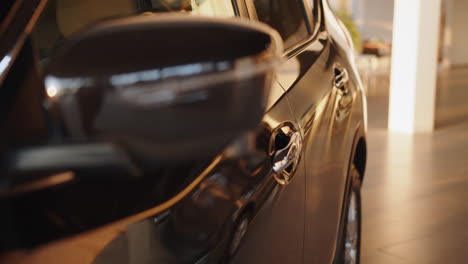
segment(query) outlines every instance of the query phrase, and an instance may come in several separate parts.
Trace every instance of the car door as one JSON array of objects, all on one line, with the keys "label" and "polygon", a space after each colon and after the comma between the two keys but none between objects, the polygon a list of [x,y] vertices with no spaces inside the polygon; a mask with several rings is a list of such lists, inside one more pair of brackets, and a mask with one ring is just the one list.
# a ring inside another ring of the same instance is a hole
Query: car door
[{"label": "car door", "polygon": [[[250,133],[229,147],[216,165],[206,171],[206,175],[196,187],[179,202],[163,212],[136,223],[129,225],[102,249],[94,259],[93,264],[123,263],[225,263],[254,263],[258,264],[281,263],[303,263],[305,174],[303,160],[301,155],[282,156],[282,151],[297,148],[299,155],[302,141],[299,129],[282,87],[277,82],[270,90],[266,103],[266,112],[256,131]],[[230,251],[231,240],[236,230],[236,224],[244,215],[248,215],[250,220],[246,234],[239,247],[234,253]],[[291,158],[292,162],[281,168],[282,157]],[[87,244],[94,242],[92,237]]]},{"label": "car door", "polygon": [[[301,137],[297,138],[300,132],[282,87],[277,82],[271,89],[267,101],[267,109],[258,129],[228,148],[217,164],[206,172],[206,176],[191,193],[186,195],[182,200],[165,211],[142,221],[129,225],[122,231],[99,252],[92,263],[97,264],[120,263],[226,263],[253,263],[257,264],[284,263],[302,263],[303,258],[305,189],[305,171],[301,155],[291,156],[293,161],[281,171],[275,161],[280,163],[282,155],[275,155],[285,150],[290,150],[293,146],[298,148],[296,153],[300,153]],[[229,241],[235,231],[236,222],[247,214],[250,220],[246,234],[238,249],[231,255]],[[86,244],[95,242],[92,237]]]},{"label": "car door", "polygon": [[[204,257],[206,247],[199,251],[188,242],[186,234],[198,241],[210,241],[213,237],[197,231],[204,228],[213,229],[219,233],[224,233],[224,226],[229,233],[229,222],[237,217],[242,211],[229,210],[233,205],[241,209],[249,208],[247,202],[255,198],[251,225],[243,242],[231,261],[235,263],[301,263],[303,257],[304,223],[305,172],[301,153],[302,137],[284,90],[279,84],[275,82],[266,101],[267,110],[252,143],[239,144],[248,150],[248,156],[256,159],[232,158],[227,155],[216,165],[193,169],[181,165],[164,172],[168,182],[161,184],[139,179],[128,181],[77,182],[77,188],[72,184],[55,188],[42,199],[37,199],[33,196],[24,201],[18,198],[14,202],[32,210],[26,210],[28,214],[34,215],[39,211],[49,213],[43,218],[24,217],[14,225],[26,226],[30,220],[41,226],[42,231],[33,234],[23,227],[24,239],[36,247],[25,255],[25,263],[63,263],[69,261],[77,263],[197,263],[219,263],[221,259]],[[185,185],[198,184],[197,188],[173,206],[161,212],[160,208],[146,209],[158,204],[158,197],[170,190],[161,186],[178,188],[179,180],[176,176],[187,174],[199,175],[201,170],[205,176],[187,176],[188,179],[204,179],[199,182],[183,183]],[[214,244],[224,245],[222,239],[215,239]],[[250,170],[252,164],[262,170]],[[75,235],[62,240],[56,240],[71,234]],[[28,52],[39,49],[28,46]],[[125,215],[133,215],[129,218],[121,219]],[[233,187],[227,190],[219,187]],[[72,197],[84,197],[79,200]],[[211,220],[217,221],[213,226]],[[103,227],[104,223],[112,223]],[[43,91],[43,86],[37,89]]]},{"label": "car door", "polygon": [[[270,170],[263,176],[265,181],[273,181],[273,187],[265,188],[265,198],[250,226],[246,237],[237,254],[232,258],[232,263],[302,263],[304,231],[304,217],[305,173],[302,155],[293,156],[294,162],[283,170],[275,172],[275,162],[281,161],[275,156],[283,150],[289,150],[296,136],[300,136],[299,126],[296,122],[288,101],[281,86],[276,82],[271,89],[268,101],[268,108],[263,119],[263,132],[257,134],[259,149],[267,147]],[[296,146],[300,152],[302,137]]]},{"label": "car door", "polygon": [[[283,1],[270,0],[270,7],[276,15],[286,11],[297,13],[281,20],[270,22],[269,17],[264,15],[258,17],[261,21],[264,16],[266,22],[277,28],[285,39],[286,36],[286,56],[276,79],[285,90],[304,137],[304,157],[306,169],[305,200],[305,230],[304,263],[332,263],[336,249],[351,145],[350,137],[345,136],[349,126],[349,113],[353,100],[351,88],[347,83],[347,72],[344,66],[345,62],[321,23],[322,18],[320,1],[302,0],[288,2],[288,5],[297,5],[293,8],[285,9],[278,4],[274,10],[275,4]],[[257,13],[260,6],[256,3]],[[287,18],[294,22],[288,22]]]}]

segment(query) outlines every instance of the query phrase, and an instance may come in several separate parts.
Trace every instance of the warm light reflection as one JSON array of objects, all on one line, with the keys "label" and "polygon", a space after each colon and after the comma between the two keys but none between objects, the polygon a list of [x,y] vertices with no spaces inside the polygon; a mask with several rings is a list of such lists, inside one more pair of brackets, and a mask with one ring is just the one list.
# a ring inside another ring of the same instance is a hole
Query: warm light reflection
[{"label": "warm light reflection", "polygon": [[391,190],[395,195],[395,197],[400,197],[408,195],[409,190],[412,183],[414,170],[413,166],[414,160],[414,138],[412,135],[395,133],[389,133],[387,140],[388,147],[387,150],[387,156],[386,181],[386,185],[392,187]]},{"label": "warm light reflection", "polygon": [[46,90],[48,97],[52,98],[56,96],[57,94],[57,87],[53,85],[48,87],[47,86]]},{"label": "warm light reflection", "polygon": [[47,76],[45,79],[46,94],[51,98],[52,98],[66,94],[72,94],[76,93],[78,89],[91,86],[93,83],[92,79],[88,78],[81,77],[73,78],[58,78],[54,76]]},{"label": "warm light reflection", "polygon": [[278,75],[278,79],[281,80],[283,86],[287,88],[291,87],[298,79],[300,76],[300,72],[301,68],[300,61],[295,57],[292,58],[282,63],[280,69],[277,74]]},{"label": "warm light reflection", "polygon": [[[391,217],[402,210],[406,210],[404,201],[410,199],[416,181],[414,179],[414,139],[412,135],[406,134],[389,133],[387,139],[387,143],[386,160],[382,160],[381,164],[385,164],[385,170],[382,171],[383,175],[383,183],[380,185],[385,186],[379,195],[382,199],[379,204],[379,209],[386,215],[386,219],[391,219]],[[386,237],[399,236],[413,229],[415,222],[410,219],[405,219],[405,221],[400,221],[398,225],[392,228],[382,227],[378,227],[379,237]]]},{"label": "warm light reflection", "polygon": [[[169,200],[146,211],[127,217],[98,229],[62,240],[58,240],[41,247],[31,250],[22,263],[40,263],[36,260],[41,260],[41,263],[45,263],[49,264],[56,263],[70,263],[69,256],[74,256],[74,263],[91,263],[96,257],[106,247],[120,234],[127,229],[130,224],[145,220],[161,213],[172,207],[194,191],[194,190],[213,170],[223,160],[223,156],[217,156],[209,166],[196,178],[186,187]],[[76,254],[77,248],[81,249],[80,254]]]},{"label": "warm light reflection", "polygon": [[196,6],[198,8],[194,8],[194,10],[190,13],[193,15],[198,15],[207,16],[214,17],[212,16],[221,17],[232,17],[234,13],[233,6],[232,8],[232,3],[228,0],[206,1],[192,0],[192,7]]},{"label": "warm light reflection", "polygon": [[19,185],[14,187],[5,194],[7,196],[12,196],[24,193],[26,193],[43,189],[73,181],[75,178],[75,174],[70,171],[61,173],[54,174],[45,178],[37,180],[32,182]]}]

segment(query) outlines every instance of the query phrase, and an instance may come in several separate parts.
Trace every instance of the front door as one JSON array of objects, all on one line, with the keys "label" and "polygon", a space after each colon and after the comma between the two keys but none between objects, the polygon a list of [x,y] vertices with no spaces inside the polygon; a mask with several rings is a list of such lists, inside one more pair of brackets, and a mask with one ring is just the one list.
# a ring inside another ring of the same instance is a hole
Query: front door
[{"label": "front door", "polygon": [[[282,65],[278,75],[278,80],[286,92],[294,113],[303,133],[304,141],[304,156],[306,161],[305,208],[305,230],[304,263],[332,263],[337,244],[343,199],[346,186],[346,180],[352,137],[346,137],[349,126],[349,110],[352,104],[352,87],[342,87],[336,82],[346,80],[345,60],[341,56],[335,45],[328,36],[328,32],[321,27],[317,26],[310,33],[309,39],[303,44],[292,48],[287,59]],[[319,13],[320,7],[316,7],[306,11],[307,17],[311,24],[320,23],[317,18],[322,17]]]},{"label": "front door", "polygon": [[[257,134],[257,146],[267,152],[268,173],[262,176],[268,187],[264,188],[265,197],[259,206],[255,217],[250,225],[247,235],[237,254],[232,258],[232,263],[255,263],[259,264],[276,263],[302,263],[303,252],[304,226],[305,173],[303,159],[301,153],[302,138],[288,101],[281,86],[276,81],[271,91],[268,105],[272,107],[265,114],[262,125],[265,129]],[[285,151],[293,151],[293,147],[297,147],[298,155],[292,158],[295,162],[282,166],[281,161],[284,156],[280,154]]]}]

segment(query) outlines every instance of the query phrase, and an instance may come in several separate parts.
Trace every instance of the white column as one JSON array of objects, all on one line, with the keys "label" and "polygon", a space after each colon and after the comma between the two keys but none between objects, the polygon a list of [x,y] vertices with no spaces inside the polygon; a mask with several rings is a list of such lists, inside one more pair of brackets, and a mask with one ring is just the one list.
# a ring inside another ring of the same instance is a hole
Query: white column
[{"label": "white column", "polygon": [[441,0],[395,0],[393,37],[392,64],[390,95],[389,118],[389,130],[394,132],[409,133],[430,132],[434,130],[436,85],[437,73],[437,60],[440,16]]}]

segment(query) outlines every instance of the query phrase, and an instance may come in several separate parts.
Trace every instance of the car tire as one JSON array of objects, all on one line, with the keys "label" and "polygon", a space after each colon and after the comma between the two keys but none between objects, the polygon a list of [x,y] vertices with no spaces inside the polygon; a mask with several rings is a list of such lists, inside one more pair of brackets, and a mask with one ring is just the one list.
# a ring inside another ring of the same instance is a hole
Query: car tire
[{"label": "car tire", "polygon": [[361,234],[362,217],[361,200],[361,178],[359,173],[353,163],[350,172],[351,179],[350,188],[346,202],[346,205],[344,227],[342,235],[340,263],[347,264],[360,264]]}]

